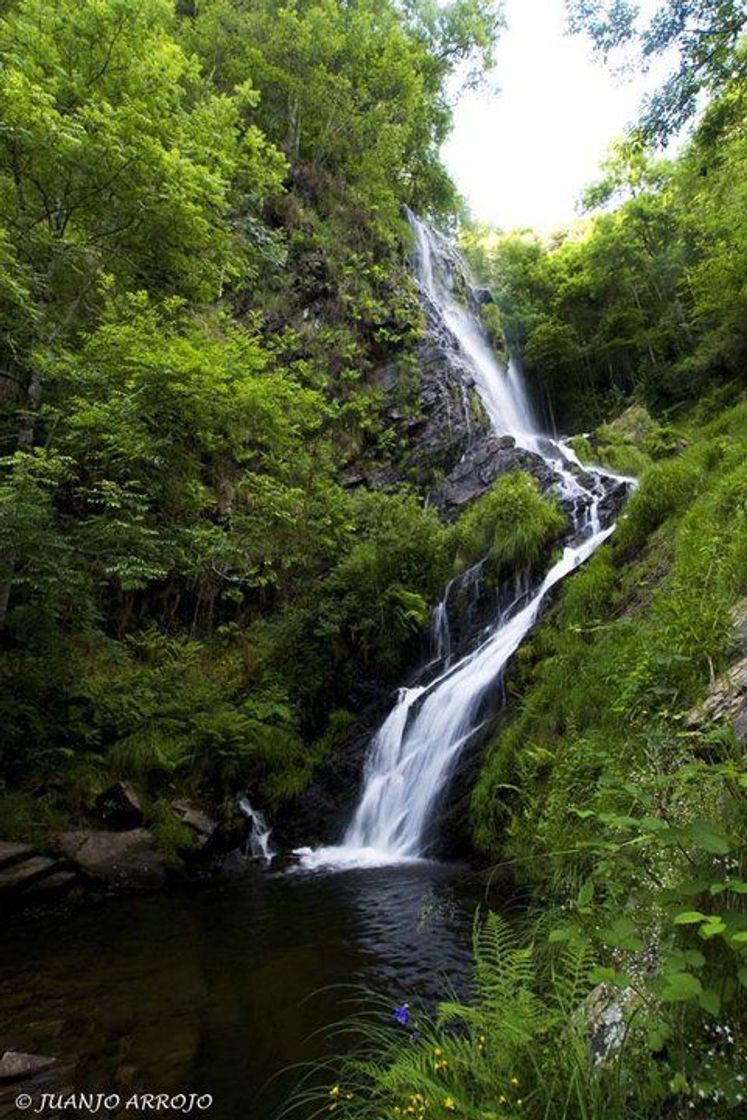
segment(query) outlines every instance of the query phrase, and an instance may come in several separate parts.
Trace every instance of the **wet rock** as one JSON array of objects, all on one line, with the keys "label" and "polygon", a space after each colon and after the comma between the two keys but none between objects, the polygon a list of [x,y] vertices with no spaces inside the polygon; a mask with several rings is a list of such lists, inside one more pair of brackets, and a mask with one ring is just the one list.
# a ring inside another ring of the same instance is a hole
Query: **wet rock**
[{"label": "wet rock", "polygon": [[16,1051],[8,1050],[0,1058],[0,1081],[14,1081],[26,1079],[44,1071],[56,1064],[56,1058]]},{"label": "wet rock", "polygon": [[747,598],[743,598],[736,603],[730,612],[734,623],[733,632],[734,641],[736,646],[743,654],[747,655]]},{"label": "wet rock", "polygon": [[89,877],[111,887],[126,889],[153,889],[162,885],[166,877],[165,863],[150,832],[141,827],[127,831],[74,830],[58,835],[56,839],[57,848]]},{"label": "wet rock", "polygon": [[127,830],[139,827],[143,822],[143,814],[141,802],[130,784],[123,782],[117,782],[101,793],[96,799],[94,807],[97,815],[109,828]]}]

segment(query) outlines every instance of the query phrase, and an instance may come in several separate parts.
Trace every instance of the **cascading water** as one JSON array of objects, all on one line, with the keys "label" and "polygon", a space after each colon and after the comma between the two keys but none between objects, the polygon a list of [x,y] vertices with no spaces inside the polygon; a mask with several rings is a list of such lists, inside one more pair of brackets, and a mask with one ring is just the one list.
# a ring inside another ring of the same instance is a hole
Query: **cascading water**
[{"label": "cascading water", "polygon": [[581,465],[569,447],[540,434],[518,367],[511,363],[507,371],[499,365],[473,313],[459,301],[454,292],[454,274],[460,263],[449,246],[414,215],[409,215],[417,246],[415,262],[423,299],[438,322],[447,329],[470,373],[496,435],[513,435],[518,446],[541,456],[556,474],[558,492],[572,506],[575,538],[533,593],[522,596],[501,613],[477,648],[453,662],[447,604],[451,585],[434,613],[432,628],[434,655],[442,670],[428,683],[400,690],[397,703],[371,743],[367,757],[360,800],[340,846],[297,852],[302,864],[308,868],[377,865],[422,858],[426,852],[433,811],[449,779],[460,751],[480,729],[485,701],[507,663],[534,624],[548,591],[588,557],[612,533],[614,526],[602,527],[599,508],[609,480],[619,477],[598,469],[583,468],[582,481],[577,477]]},{"label": "cascading water", "polygon": [[277,853],[272,849],[270,842],[271,831],[262,813],[258,810],[254,809],[246,796],[241,796],[237,802],[239,810],[249,823],[248,851],[252,858],[270,864]]}]

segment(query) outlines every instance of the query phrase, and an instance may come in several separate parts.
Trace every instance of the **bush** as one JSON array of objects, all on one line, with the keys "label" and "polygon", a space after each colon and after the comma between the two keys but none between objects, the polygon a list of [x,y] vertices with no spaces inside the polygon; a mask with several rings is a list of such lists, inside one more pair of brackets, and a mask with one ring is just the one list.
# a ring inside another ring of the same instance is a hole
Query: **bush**
[{"label": "bush", "polygon": [[457,565],[465,569],[487,555],[491,572],[496,579],[510,571],[527,569],[535,566],[566,525],[564,516],[554,499],[542,495],[535,479],[524,471],[515,471],[504,476],[464,514],[451,533],[451,544]]}]

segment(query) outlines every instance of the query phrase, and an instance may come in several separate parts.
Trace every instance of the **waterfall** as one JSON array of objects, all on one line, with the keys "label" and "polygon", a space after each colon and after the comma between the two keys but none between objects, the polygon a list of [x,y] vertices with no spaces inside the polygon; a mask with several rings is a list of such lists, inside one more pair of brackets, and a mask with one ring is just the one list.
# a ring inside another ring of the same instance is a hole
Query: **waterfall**
[{"label": "waterfall", "polygon": [[422,298],[432,316],[450,335],[462,366],[469,371],[496,435],[514,435],[517,446],[538,454],[554,469],[557,491],[571,502],[575,539],[532,592],[520,597],[500,613],[479,645],[456,661],[452,660],[447,604],[450,587],[432,615],[432,641],[441,672],[428,683],[400,690],[395,706],[371,742],[365,765],[360,799],[340,845],[314,850],[301,848],[297,853],[303,865],[310,868],[376,865],[421,858],[426,854],[434,810],[461,752],[482,725],[485,702],[506,665],[536,621],[545,597],[560,580],[586,560],[611,533],[615,525],[602,527],[599,509],[611,473],[583,467],[582,482],[571,468],[581,466],[571,448],[540,433],[518,365],[510,363],[508,370],[500,366],[473,312],[458,297],[454,285],[464,269],[451,246],[413,214],[408,215],[416,241],[415,263]]},{"label": "waterfall", "polygon": [[276,854],[270,844],[271,831],[262,813],[258,810],[254,809],[246,796],[238,798],[238,808],[249,823],[249,853],[253,858],[269,864]]}]

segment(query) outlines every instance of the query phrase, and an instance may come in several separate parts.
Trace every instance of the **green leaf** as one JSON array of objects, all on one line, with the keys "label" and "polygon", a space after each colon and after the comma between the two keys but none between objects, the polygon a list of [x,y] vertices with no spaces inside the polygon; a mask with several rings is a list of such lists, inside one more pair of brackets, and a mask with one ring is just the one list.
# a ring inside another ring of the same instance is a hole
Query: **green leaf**
[{"label": "green leaf", "polygon": [[722,918],[718,915],[711,915],[701,926],[699,930],[700,936],[706,939],[709,939],[725,932],[727,928],[726,924]]},{"label": "green leaf", "polygon": [[721,1007],[721,1002],[719,994],[715,991],[711,989],[705,989],[698,997],[698,1002],[700,1007],[711,1015],[716,1016],[720,1013]]},{"label": "green leaf", "polygon": [[699,911],[684,911],[674,917],[674,925],[685,925],[696,924],[707,920],[707,916]]},{"label": "green leaf", "polygon": [[726,855],[731,851],[733,846],[730,840],[721,833],[717,832],[710,822],[703,820],[694,821],[685,831],[687,835],[698,848],[711,854]]},{"label": "green leaf", "polygon": [[587,880],[581,887],[578,893],[577,900],[577,905],[582,908],[587,906],[592,902],[594,894],[594,885],[592,880]]},{"label": "green leaf", "polygon": [[665,1001],[672,1002],[679,1002],[690,1001],[699,997],[702,991],[702,985],[699,979],[691,973],[684,972],[666,974],[661,998]]}]

